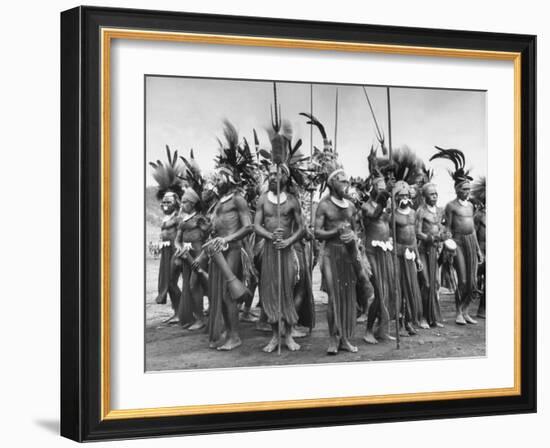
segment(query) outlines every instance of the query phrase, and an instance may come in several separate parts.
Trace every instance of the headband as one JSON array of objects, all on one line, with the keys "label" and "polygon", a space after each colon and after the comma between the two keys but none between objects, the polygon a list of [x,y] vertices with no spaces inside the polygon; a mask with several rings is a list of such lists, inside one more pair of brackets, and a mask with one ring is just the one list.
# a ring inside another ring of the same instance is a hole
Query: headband
[{"label": "headband", "polygon": [[330,180],[338,174],[342,173],[346,174],[345,173],[344,169],[340,168],[341,169],[337,169],[330,174],[327,179],[327,183],[331,181]]}]

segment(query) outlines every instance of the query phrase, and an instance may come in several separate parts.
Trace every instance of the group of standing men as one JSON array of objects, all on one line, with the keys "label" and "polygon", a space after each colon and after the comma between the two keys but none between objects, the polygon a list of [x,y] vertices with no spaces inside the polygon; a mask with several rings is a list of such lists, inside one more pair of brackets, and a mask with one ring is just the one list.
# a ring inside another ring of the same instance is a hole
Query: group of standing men
[{"label": "group of standing men", "polygon": [[[225,144],[221,145],[211,186],[207,186],[193,158],[184,159],[183,174],[174,176],[178,166],[177,155],[168,153],[169,164],[153,163],[159,190],[164,217],[161,227],[161,249],[158,303],[165,303],[167,294],[180,324],[193,331],[207,326],[210,347],[225,351],[240,347],[239,312],[249,313],[254,291],[258,290],[261,321],[271,326],[272,336],[263,351],[272,352],[282,344],[292,351],[301,349],[295,338],[303,335],[298,326],[313,328],[315,319],[311,276],[314,263],[318,262],[322,277],[322,288],[328,295],[327,315],[329,338],[327,354],[336,354],[339,350],[358,352],[353,340],[358,316],[366,316],[365,342],[371,344],[394,339],[389,323],[395,319],[400,336],[413,336],[417,330],[443,326],[439,305],[440,265],[446,263],[456,299],[456,325],[476,324],[468,309],[475,296],[482,295],[478,316],[484,316],[484,295],[479,287],[478,268],[484,261],[485,214],[484,200],[475,205],[470,201],[472,179],[464,168],[464,155],[459,150],[441,150],[430,159],[441,158],[452,161],[455,166],[453,176],[456,198],[443,209],[437,206],[437,186],[430,182],[424,165],[417,160],[405,168],[399,154],[382,170],[375,164],[371,166],[369,178],[363,184],[364,200],[359,202],[350,195],[350,180],[318,121],[310,115],[310,124],[318,126],[324,139],[324,150],[316,150],[312,157],[303,157],[292,143],[292,135],[275,120],[270,137],[272,149],[252,152],[229,122],[224,123]],[[322,194],[310,226],[304,222],[305,195],[312,198],[314,189]],[[204,316],[203,297],[208,296],[208,318]],[[182,290],[177,286],[181,276]]]}]

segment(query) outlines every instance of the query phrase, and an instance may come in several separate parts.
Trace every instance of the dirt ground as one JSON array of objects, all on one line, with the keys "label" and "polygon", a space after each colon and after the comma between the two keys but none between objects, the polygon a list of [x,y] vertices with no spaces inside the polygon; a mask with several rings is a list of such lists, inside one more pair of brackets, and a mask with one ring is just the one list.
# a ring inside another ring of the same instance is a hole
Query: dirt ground
[{"label": "dirt ground", "polygon": [[[155,303],[158,268],[159,261],[147,255],[146,296],[146,328],[145,332],[146,370],[151,371],[282,365],[346,362],[359,362],[404,359],[420,359],[485,356],[485,319],[478,319],[478,325],[457,326],[454,322],[454,297],[449,294],[441,294],[441,307],[445,327],[419,331],[417,336],[401,338],[401,346],[397,351],[395,342],[380,343],[376,345],[369,345],[362,341],[365,330],[365,324],[357,324],[354,341],[360,350],[356,353],[341,352],[335,356],[327,356],[328,336],[326,316],[326,295],[319,291],[320,275],[318,269],[314,270],[313,285],[316,304],[316,325],[311,334],[296,341],[302,346],[298,352],[293,352],[283,349],[280,356],[276,353],[266,354],[261,349],[269,341],[270,333],[259,331],[254,323],[241,322],[240,331],[243,344],[231,352],[220,352],[208,348],[208,337],[204,331],[193,332],[183,329],[177,324],[166,325],[161,322],[172,315],[170,303],[159,305]],[[472,306],[472,315],[477,307],[476,302]],[[392,322],[392,331],[396,323]]]}]

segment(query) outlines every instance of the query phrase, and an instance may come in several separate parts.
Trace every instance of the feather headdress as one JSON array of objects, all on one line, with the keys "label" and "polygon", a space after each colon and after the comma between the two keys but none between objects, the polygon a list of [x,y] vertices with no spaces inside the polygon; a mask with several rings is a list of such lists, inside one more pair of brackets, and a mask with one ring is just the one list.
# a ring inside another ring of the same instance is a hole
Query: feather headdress
[{"label": "feather headdress", "polygon": [[[185,194],[189,193],[196,199],[195,202],[199,202],[205,185],[205,181],[199,166],[194,157],[193,149],[191,149],[188,159],[183,156],[180,157],[184,164],[183,174],[179,177],[186,183]],[[188,191],[190,190],[194,191],[195,195]]]},{"label": "feather headdress", "polygon": [[313,183],[320,186],[320,192],[323,192],[326,188],[331,178],[338,173],[343,171],[343,165],[338,159],[338,154],[333,150],[331,141],[328,141],[324,127],[318,119],[312,115],[307,113],[299,113],[310,120],[306,123],[316,127],[317,127],[323,139],[323,150],[319,150],[316,146],[311,159],[311,165],[312,169],[315,173],[312,180]]},{"label": "feather headdress", "polygon": [[280,130],[276,132],[275,127],[267,130],[272,146],[271,152],[264,149],[259,149],[260,162],[268,170],[270,165],[275,164],[274,151],[275,145],[281,145],[283,149],[282,151],[281,168],[288,175],[290,187],[296,187],[300,189],[306,189],[308,185],[310,171],[306,165],[309,160],[309,156],[305,156],[300,150],[303,141],[299,138],[293,145],[293,132],[291,124],[287,120],[283,120]]},{"label": "feather headdress", "polygon": [[424,163],[407,145],[393,151],[391,159],[381,158],[377,157],[377,150],[372,145],[368,158],[370,176],[370,180],[379,177],[384,177],[386,181],[395,180],[403,180],[410,184],[416,183],[417,178],[421,175],[424,181],[428,181],[431,176]]},{"label": "feather headdress", "polygon": [[465,157],[463,152],[457,149],[445,149],[435,146],[435,147],[439,152],[435,153],[429,160],[431,161],[438,158],[450,160],[454,164],[455,170],[449,172],[454,181],[455,187],[467,181],[471,181],[474,179],[469,175],[469,171],[465,169]]},{"label": "feather headdress", "polygon": [[219,147],[219,153],[215,159],[215,163],[216,169],[224,170],[229,176],[231,181],[236,185],[242,186],[248,182],[254,182],[254,173],[256,166],[255,159],[251,152],[248,144],[245,139],[243,145],[239,145],[239,136],[237,130],[229,120],[225,119],[223,122],[224,125],[223,132],[225,143],[218,139]]},{"label": "feather headdress", "polygon": [[472,187],[471,194],[472,198],[477,202],[485,206],[486,200],[486,176],[481,176],[474,182]]},{"label": "feather headdress", "polygon": [[152,176],[158,185],[156,196],[158,200],[162,200],[163,196],[168,192],[173,192],[180,198],[183,192],[180,180],[182,173],[182,168],[178,158],[178,153],[176,150],[172,156],[172,154],[168,145],[166,145],[167,163],[159,160],[155,162],[149,162],[149,164],[153,169]]}]

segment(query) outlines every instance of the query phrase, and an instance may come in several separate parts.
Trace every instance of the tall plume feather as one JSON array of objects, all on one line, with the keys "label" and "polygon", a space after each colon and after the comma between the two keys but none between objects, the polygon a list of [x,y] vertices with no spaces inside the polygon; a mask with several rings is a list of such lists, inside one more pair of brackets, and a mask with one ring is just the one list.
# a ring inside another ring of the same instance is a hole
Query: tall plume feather
[{"label": "tall plume feather", "polygon": [[439,158],[449,160],[453,163],[455,170],[450,172],[452,177],[455,182],[455,185],[462,182],[467,180],[470,181],[474,179],[469,175],[469,171],[465,169],[465,158],[464,154],[461,150],[450,148],[451,149],[446,149],[436,146],[434,147],[439,151],[433,155],[429,160],[432,161]]}]

